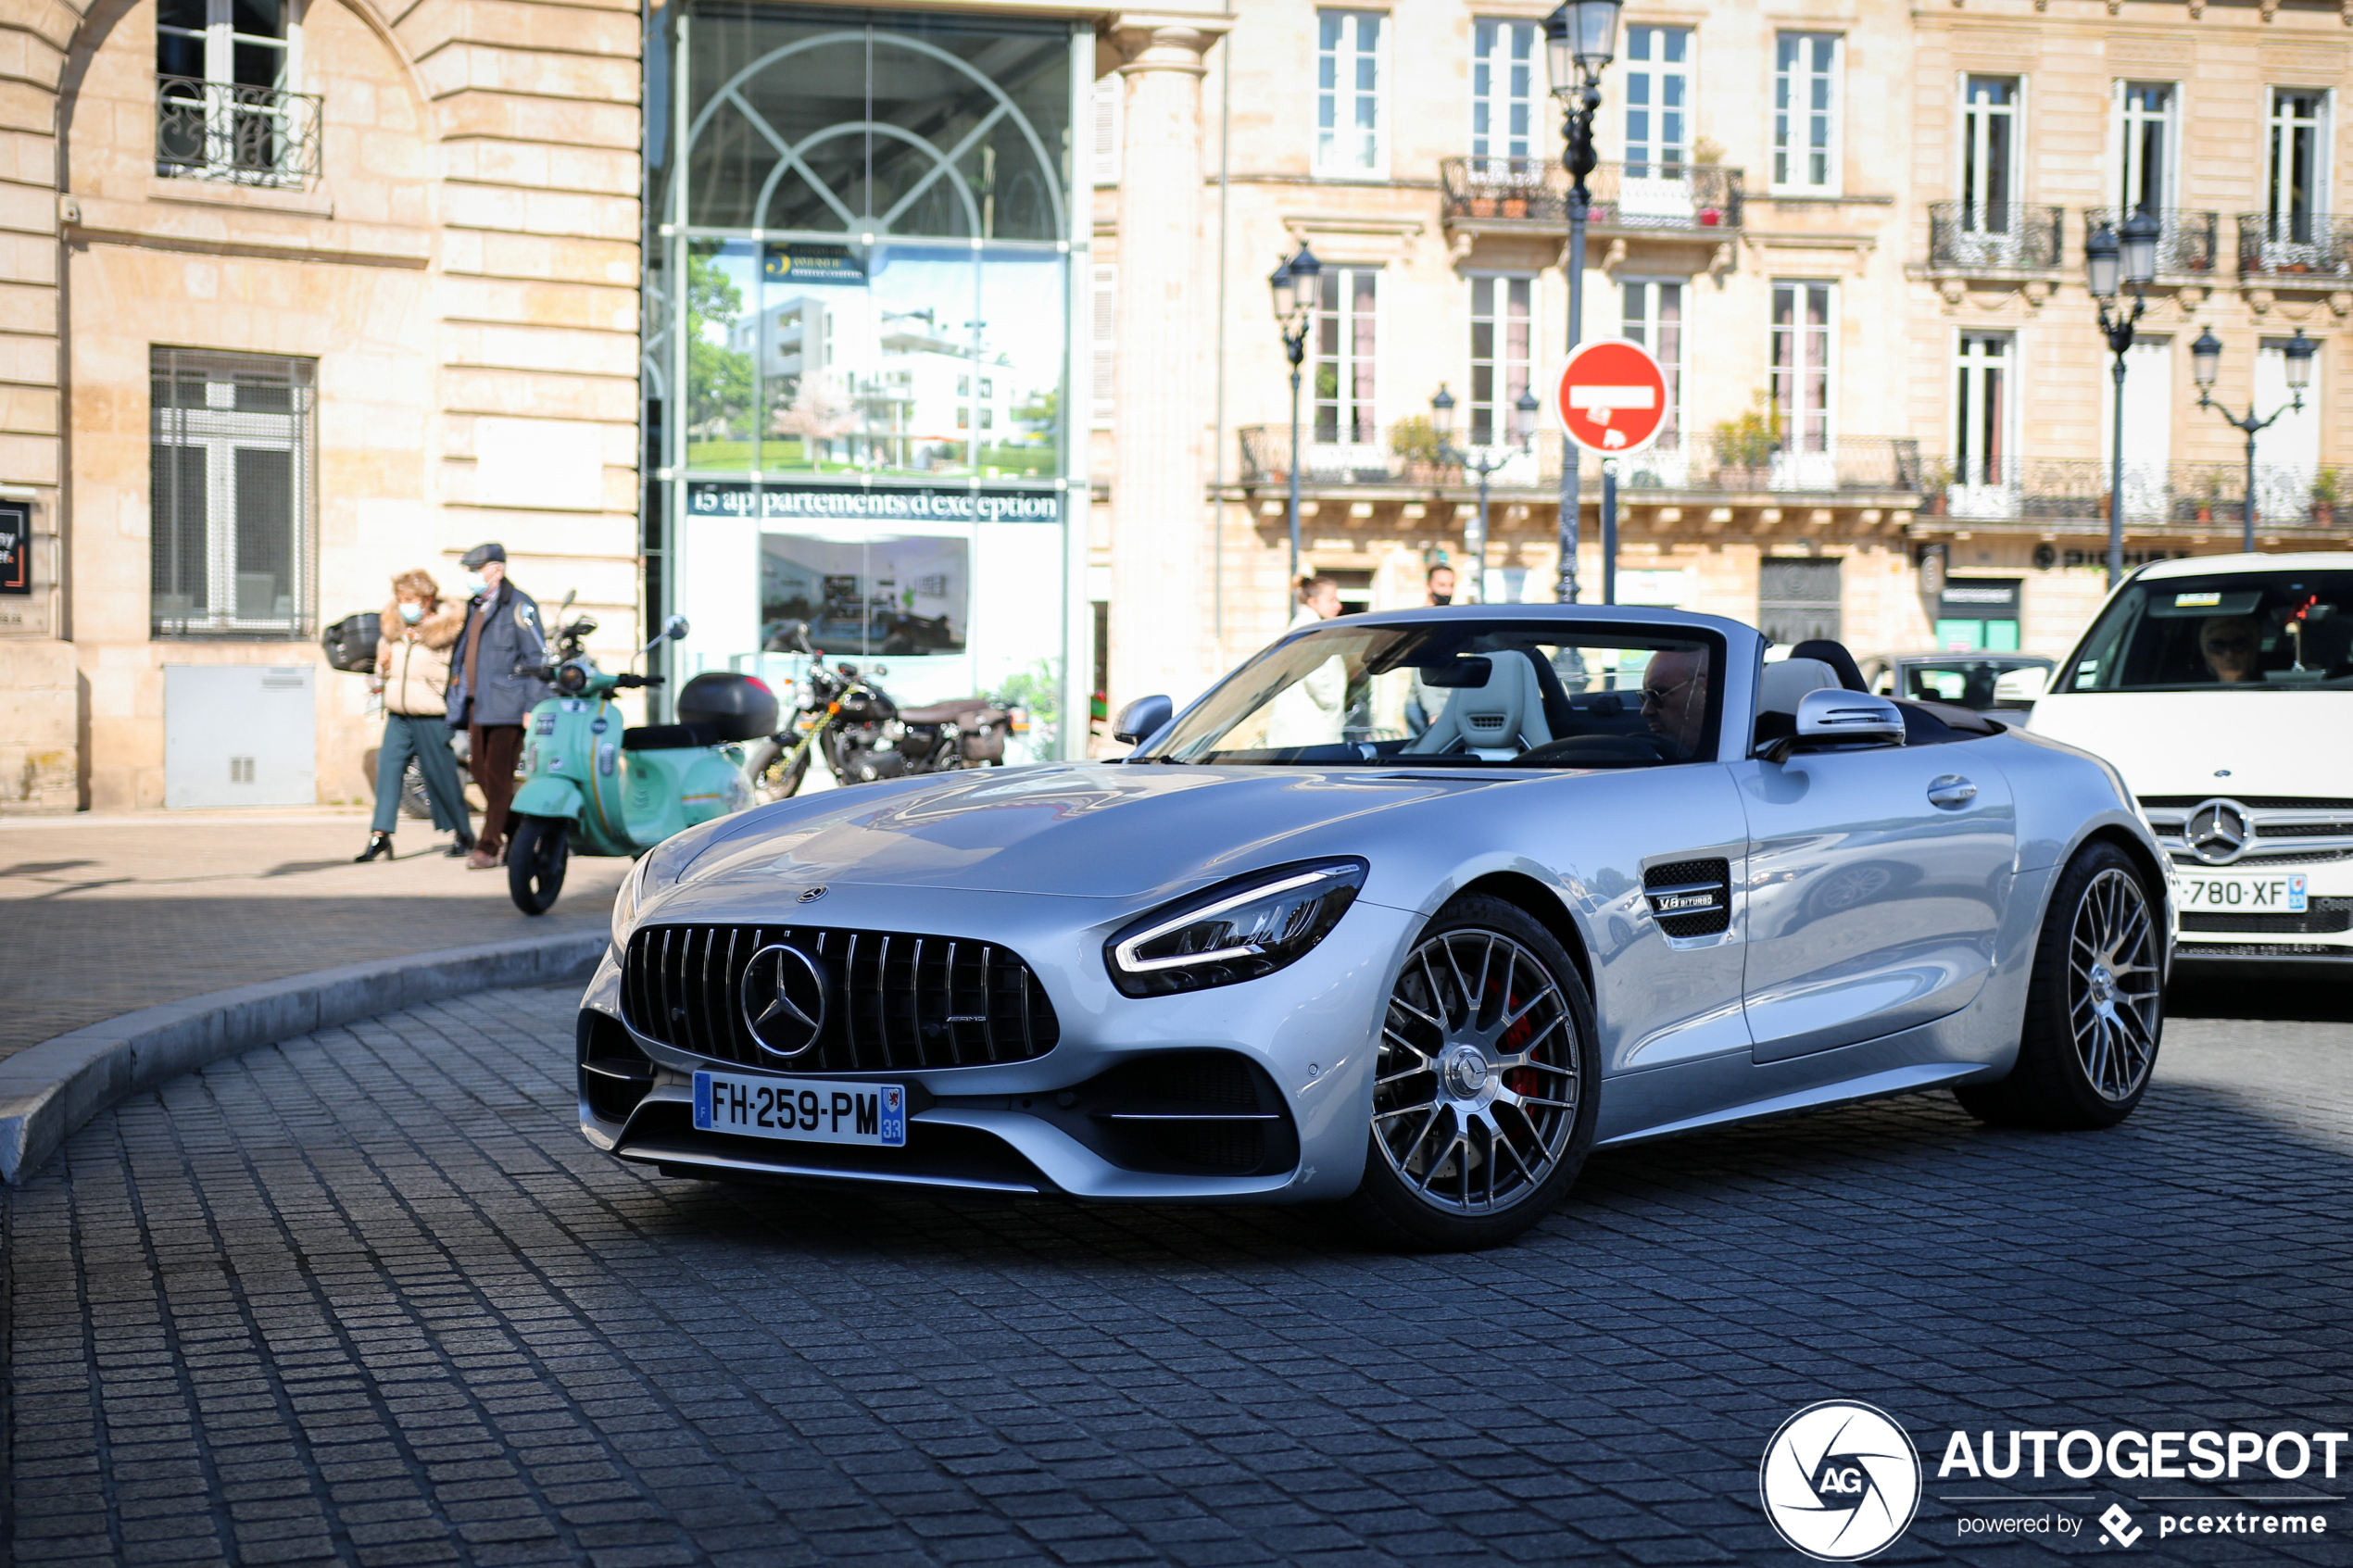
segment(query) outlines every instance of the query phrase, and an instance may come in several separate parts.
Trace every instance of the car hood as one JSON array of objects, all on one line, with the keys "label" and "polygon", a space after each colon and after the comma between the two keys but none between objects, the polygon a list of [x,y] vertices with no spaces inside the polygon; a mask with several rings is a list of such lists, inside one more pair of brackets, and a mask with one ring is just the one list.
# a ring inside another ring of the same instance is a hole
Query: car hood
[{"label": "car hood", "polygon": [[874,884],[1119,898],[1185,888],[1269,864],[1315,855],[1362,852],[1375,817],[1439,798],[1526,782],[1525,776],[1453,778],[1394,769],[1345,771],[1076,763],[973,771],[854,788],[782,803],[728,818],[701,846],[671,885],[714,896],[813,884]]},{"label": "car hood", "polygon": [[2028,728],[2103,757],[2118,769],[2135,797],[2194,796],[2347,797],[2353,788],[2353,692],[2267,689],[2244,693],[2215,691],[2053,695],[2037,701]]}]

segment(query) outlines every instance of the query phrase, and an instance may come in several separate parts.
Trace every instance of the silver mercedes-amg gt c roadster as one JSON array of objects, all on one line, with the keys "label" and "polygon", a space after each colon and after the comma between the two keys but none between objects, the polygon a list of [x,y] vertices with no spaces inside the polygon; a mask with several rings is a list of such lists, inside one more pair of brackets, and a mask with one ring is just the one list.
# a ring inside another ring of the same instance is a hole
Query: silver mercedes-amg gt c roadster
[{"label": "silver mercedes-amg gt c roadster", "polygon": [[2131,1112],[2153,1070],[2176,919],[2164,857],[2113,770],[2094,757],[1958,708],[1870,696],[1845,648],[1821,641],[1772,662],[1755,629],[1697,613],[1504,604],[1346,617],[1289,634],[1180,712],[1147,697],[1120,717],[1126,759],[905,778],[785,801],[690,829],[641,859],[615,901],[611,946],[586,991],[577,1026],[580,1117],[596,1147],[677,1175],[1154,1202],[1337,1202],[1394,1245],[1466,1248],[1505,1240],[1549,1212],[1594,1148],[1889,1094],[1946,1086],[1979,1118],[2017,1126],[2101,1128]]}]

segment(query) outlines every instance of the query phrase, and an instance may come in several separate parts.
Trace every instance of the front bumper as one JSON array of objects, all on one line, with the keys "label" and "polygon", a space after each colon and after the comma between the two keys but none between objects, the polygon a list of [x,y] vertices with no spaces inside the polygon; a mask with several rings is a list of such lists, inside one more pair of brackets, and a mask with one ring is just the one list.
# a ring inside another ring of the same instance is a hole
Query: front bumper
[{"label": "front bumper", "polygon": [[[1040,1057],[996,1065],[808,1076],[908,1085],[911,1110],[906,1148],[859,1148],[700,1133],[692,1126],[692,1078],[698,1068],[758,1077],[757,1070],[686,1052],[631,1029],[623,1016],[621,952],[610,948],[584,995],[579,1032],[581,1125],[589,1142],[619,1158],[682,1174],[952,1192],[1060,1196],[1110,1201],[1285,1202],[1339,1198],[1356,1188],[1365,1155],[1374,1060],[1389,981],[1420,918],[1359,900],[1323,943],[1294,965],[1258,980],[1179,996],[1130,999],[1116,993],[1102,968],[1102,940],[1138,912],[1123,901],[927,891],[911,916],[906,889],[833,886],[825,923],[847,930],[923,929],[1011,948],[1030,965],[1054,1008],[1061,1037]],[[1240,1175],[1185,1156],[1201,1148],[1149,1123],[1155,1070],[1223,1061],[1230,1082],[1255,1082],[1264,1156]],[[774,909],[698,910],[667,918],[779,923]]]},{"label": "front bumper", "polygon": [[[2175,959],[2187,963],[2251,961],[2334,962],[2353,961],[2353,859],[2324,862],[2243,859],[2225,867],[2208,866],[2176,855],[2172,868],[2182,909]],[[2248,909],[2205,909],[2189,903],[2187,884],[2203,876],[2275,879],[2293,874],[2305,878],[2308,908],[2300,913]]]}]

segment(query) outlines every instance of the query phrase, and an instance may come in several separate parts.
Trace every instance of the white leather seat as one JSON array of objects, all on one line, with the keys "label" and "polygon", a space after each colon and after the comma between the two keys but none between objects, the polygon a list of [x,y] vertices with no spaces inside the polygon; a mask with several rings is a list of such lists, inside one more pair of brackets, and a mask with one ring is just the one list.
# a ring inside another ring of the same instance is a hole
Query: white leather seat
[{"label": "white leather seat", "polygon": [[1449,688],[1445,707],[1426,731],[1404,748],[1407,754],[1438,754],[1461,747],[1490,760],[1504,760],[1553,739],[1544,716],[1541,687],[1529,657],[1513,650],[1488,655],[1491,668],[1485,686]]},{"label": "white leather seat", "polygon": [[1818,659],[1793,658],[1764,665],[1759,685],[1758,707],[1759,713],[1780,713],[1794,718],[1801,699],[1806,693],[1822,688],[1839,689],[1841,682],[1830,665]]}]

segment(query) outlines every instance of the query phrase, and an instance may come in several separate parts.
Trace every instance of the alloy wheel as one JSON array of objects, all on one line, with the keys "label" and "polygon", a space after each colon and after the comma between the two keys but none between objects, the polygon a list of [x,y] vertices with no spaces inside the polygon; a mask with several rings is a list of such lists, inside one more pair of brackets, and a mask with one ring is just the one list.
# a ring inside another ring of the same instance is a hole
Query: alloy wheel
[{"label": "alloy wheel", "polygon": [[1395,1173],[1422,1202],[1451,1215],[1483,1215],[1507,1210],[1536,1194],[1558,1164],[1575,1128],[1581,1089],[1574,1016],[1558,984],[1531,950],[1497,931],[1458,928],[1424,940],[1409,956],[1392,990],[1384,1022],[1374,1092],[1374,1139]]},{"label": "alloy wheel", "polygon": [[2145,1079],[2155,1060],[2160,990],[2154,924],[2141,884],[2129,873],[2112,867],[2099,872],[2080,898],[2070,934],[2070,1024],[2078,1058],[2087,1080],[2102,1098],[2115,1104],[2132,1098]]}]

